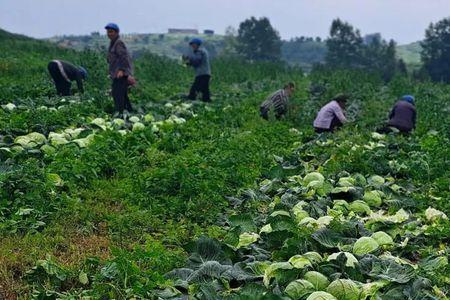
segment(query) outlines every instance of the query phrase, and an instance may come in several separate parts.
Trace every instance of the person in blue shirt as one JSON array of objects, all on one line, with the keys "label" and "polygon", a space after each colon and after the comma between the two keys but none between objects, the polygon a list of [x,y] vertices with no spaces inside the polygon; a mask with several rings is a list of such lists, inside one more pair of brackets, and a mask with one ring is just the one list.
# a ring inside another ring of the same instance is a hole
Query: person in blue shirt
[{"label": "person in blue shirt", "polygon": [[183,55],[183,59],[186,64],[193,67],[195,71],[195,78],[194,82],[191,87],[190,92],[187,98],[191,100],[196,100],[198,92],[202,93],[202,100],[206,102],[211,102],[209,84],[211,76],[211,69],[209,59],[208,51],[201,46],[203,42],[200,38],[193,38],[189,44],[193,50],[190,55]]}]

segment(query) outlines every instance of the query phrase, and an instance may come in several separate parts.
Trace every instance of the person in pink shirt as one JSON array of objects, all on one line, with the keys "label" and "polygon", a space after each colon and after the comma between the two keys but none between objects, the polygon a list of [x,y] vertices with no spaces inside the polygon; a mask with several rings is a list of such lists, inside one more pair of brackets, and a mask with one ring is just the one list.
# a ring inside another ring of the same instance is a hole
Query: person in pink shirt
[{"label": "person in pink shirt", "polygon": [[321,108],[316,117],[313,124],[314,128],[317,133],[328,132],[333,132],[337,128],[342,126],[347,120],[344,113],[345,106],[348,99],[348,95],[340,94],[332,98],[334,99]]}]

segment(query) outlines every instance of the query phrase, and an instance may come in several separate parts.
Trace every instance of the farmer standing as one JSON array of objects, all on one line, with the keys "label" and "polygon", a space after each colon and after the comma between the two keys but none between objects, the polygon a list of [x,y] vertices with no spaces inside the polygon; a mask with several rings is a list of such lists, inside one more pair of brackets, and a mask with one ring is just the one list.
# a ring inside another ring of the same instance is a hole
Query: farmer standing
[{"label": "farmer standing", "polygon": [[348,95],[340,94],[333,98],[333,100],[321,108],[317,115],[316,119],[314,121],[313,125],[317,133],[328,132],[333,132],[337,128],[342,126],[347,120],[344,114],[345,106],[348,99]]},{"label": "farmer standing", "polygon": [[71,95],[71,83],[74,79],[77,83],[79,93],[83,93],[83,84],[82,80],[85,80],[87,77],[87,71],[82,67],[77,67],[72,64],[65,61],[59,60],[52,60],[48,65],[48,70],[55,84],[56,89],[58,95],[63,96],[67,96]]},{"label": "farmer standing", "polygon": [[124,43],[120,38],[119,34],[120,30],[118,25],[114,23],[109,23],[104,27],[107,31],[107,35],[110,40],[107,61],[109,65],[109,75],[112,80],[112,96],[114,100],[115,108],[115,115],[120,116],[127,113],[132,110],[132,107],[128,95],[128,87],[133,78],[132,75],[133,68],[130,55]]},{"label": "farmer standing", "polygon": [[279,119],[287,113],[288,109],[289,101],[289,97],[291,97],[294,92],[295,88],[295,84],[293,82],[289,82],[289,83],[285,85],[283,89],[278,90],[270,95],[260,106],[260,116],[268,121],[269,117],[268,113],[273,107],[276,119]]},{"label": "farmer standing", "polygon": [[389,120],[386,127],[380,131],[386,133],[392,131],[389,127],[393,127],[404,133],[410,133],[416,126],[416,120],[417,114],[415,106],[415,100],[413,96],[409,95],[403,96],[396,102],[389,115]]},{"label": "farmer standing", "polygon": [[202,39],[198,38],[193,38],[189,44],[193,50],[190,55],[183,55],[183,59],[186,63],[188,65],[193,67],[195,71],[195,78],[194,82],[191,87],[190,92],[187,98],[191,100],[196,100],[197,95],[198,91],[202,93],[202,101],[209,102],[211,101],[210,96],[209,84],[211,76],[211,71],[208,53],[206,49],[200,47],[203,43]]}]

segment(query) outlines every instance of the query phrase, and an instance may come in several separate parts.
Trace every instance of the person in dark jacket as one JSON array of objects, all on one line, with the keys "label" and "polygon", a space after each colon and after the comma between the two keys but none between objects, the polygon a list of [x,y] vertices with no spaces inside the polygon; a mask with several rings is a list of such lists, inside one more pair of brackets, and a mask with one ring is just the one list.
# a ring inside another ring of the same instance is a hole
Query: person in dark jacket
[{"label": "person in dark jacket", "polygon": [[392,127],[397,129],[403,133],[410,133],[416,126],[416,120],[417,114],[415,106],[415,100],[413,96],[409,95],[403,96],[396,102],[389,115],[389,120],[386,127],[379,131],[385,133],[393,131],[391,129]]},{"label": "person in dark jacket", "polygon": [[52,60],[48,65],[48,70],[55,84],[56,89],[58,95],[63,96],[67,96],[71,95],[71,82],[75,80],[77,83],[79,93],[84,93],[83,84],[83,80],[87,79],[87,71],[82,67],[77,67],[72,64],[65,61],[59,60]]},{"label": "person in dark jacket", "polygon": [[112,80],[112,95],[114,100],[116,115],[120,116],[132,110],[132,107],[128,95],[128,88],[131,77],[132,79],[133,68],[130,55],[124,43],[120,38],[119,34],[120,30],[117,24],[113,23],[109,23],[104,27],[107,31],[107,35],[110,40],[107,59],[109,66],[109,75]]},{"label": "person in dark jacket", "polygon": [[191,100],[195,100],[198,92],[202,92],[202,100],[206,102],[211,102],[209,84],[211,76],[211,71],[208,53],[206,49],[200,47],[204,41],[198,38],[193,38],[189,44],[193,51],[191,55],[183,55],[183,59],[186,63],[188,65],[193,67],[195,71],[195,78],[194,82],[191,87],[190,92],[187,98]]}]

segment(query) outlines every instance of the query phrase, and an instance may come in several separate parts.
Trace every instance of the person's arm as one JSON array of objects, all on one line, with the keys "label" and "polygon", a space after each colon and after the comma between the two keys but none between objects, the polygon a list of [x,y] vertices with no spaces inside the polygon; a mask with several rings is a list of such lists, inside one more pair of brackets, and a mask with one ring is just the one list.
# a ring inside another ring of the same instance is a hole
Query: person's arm
[{"label": "person's arm", "polygon": [[396,106],[394,106],[391,111],[389,115],[389,119],[392,119],[395,115],[395,110]]},{"label": "person's arm", "polygon": [[334,109],[333,108],[335,116],[339,119],[339,121],[343,124],[348,121],[347,120],[345,116],[341,107],[337,105]]},{"label": "person's arm", "polygon": [[125,45],[122,41],[118,41],[116,47],[116,52],[118,56],[118,70],[121,70],[124,74],[125,76],[130,75],[131,69],[130,63],[129,60],[129,55],[127,49]]},{"label": "person's arm", "polygon": [[80,94],[84,93],[83,84],[83,82],[80,74],[78,74],[76,78],[77,86],[78,86],[78,90]]},{"label": "person's arm", "polygon": [[193,66],[194,67],[198,67],[201,63],[203,58],[203,54],[200,50],[189,57],[189,64]]},{"label": "person's arm", "polygon": [[417,113],[415,109],[413,112],[413,128],[416,129],[416,123]]}]

